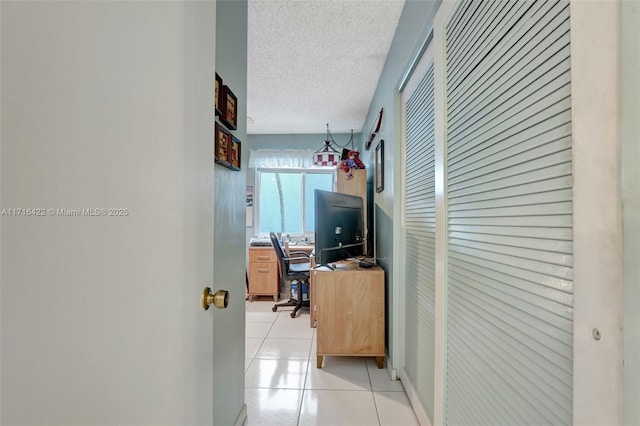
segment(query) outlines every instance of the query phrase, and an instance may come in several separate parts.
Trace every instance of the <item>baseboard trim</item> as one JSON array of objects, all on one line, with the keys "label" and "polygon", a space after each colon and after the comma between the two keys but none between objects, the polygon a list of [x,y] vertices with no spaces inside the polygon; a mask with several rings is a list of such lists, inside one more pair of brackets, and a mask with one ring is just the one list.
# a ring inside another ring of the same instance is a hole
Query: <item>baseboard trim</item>
[{"label": "baseboard trim", "polygon": [[243,403],[243,405],[234,423],[234,426],[243,426],[245,423],[247,419],[247,408],[246,403]]},{"label": "baseboard trim", "polygon": [[416,416],[418,420],[422,426],[433,426],[432,422],[430,421],[426,411],[423,407],[418,398],[417,393],[415,389],[409,380],[403,369],[400,373],[400,379]]},{"label": "baseboard trim", "polygon": [[389,358],[388,354],[387,353],[386,359],[386,363],[387,369],[390,375],[392,381],[393,380],[398,380],[398,374],[397,369],[394,368]]}]

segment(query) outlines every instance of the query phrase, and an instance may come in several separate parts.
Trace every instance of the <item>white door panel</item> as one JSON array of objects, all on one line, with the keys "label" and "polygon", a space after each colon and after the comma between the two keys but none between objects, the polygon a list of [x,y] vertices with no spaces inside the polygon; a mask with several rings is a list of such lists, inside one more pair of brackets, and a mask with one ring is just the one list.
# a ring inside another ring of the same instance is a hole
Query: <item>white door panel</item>
[{"label": "white door panel", "polygon": [[[213,236],[214,165],[210,159],[213,109],[211,103],[215,64],[215,2],[2,2],[2,136],[1,205],[2,209],[39,208],[43,216],[9,213],[2,216],[2,307],[2,366],[1,424],[139,424],[213,424],[221,413],[213,412],[213,324],[222,311],[200,309],[199,298],[204,286],[214,287]],[[119,209],[102,216],[90,216],[81,209]]]}]

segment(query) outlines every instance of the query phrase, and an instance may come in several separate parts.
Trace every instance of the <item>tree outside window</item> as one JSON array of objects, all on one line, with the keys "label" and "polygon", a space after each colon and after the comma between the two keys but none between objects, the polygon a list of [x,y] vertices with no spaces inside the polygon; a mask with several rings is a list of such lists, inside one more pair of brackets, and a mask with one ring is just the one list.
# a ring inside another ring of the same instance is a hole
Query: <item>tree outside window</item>
[{"label": "tree outside window", "polygon": [[292,236],[313,235],[315,227],[314,200],[314,189],[320,189],[329,191],[333,190],[335,170],[323,171],[311,171],[258,169],[258,175],[259,187],[257,191],[258,209],[258,232],[262,235],[274,232]]}]

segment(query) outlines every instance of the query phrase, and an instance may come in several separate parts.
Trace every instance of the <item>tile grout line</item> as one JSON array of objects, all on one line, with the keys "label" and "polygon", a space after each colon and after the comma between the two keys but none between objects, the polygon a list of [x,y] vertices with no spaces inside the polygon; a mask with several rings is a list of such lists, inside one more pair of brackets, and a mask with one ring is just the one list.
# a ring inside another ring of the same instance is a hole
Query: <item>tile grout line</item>
[{"label": "tile grout line", "polygon": [[[255,360],[261,358],[258,358],[258,354],[267,337],[273,328],[280,314],[279,312],[275,313],[277,314],[275,320],[271,322],[271,325],[268,330],[265,334],[255,354],[252,358],[252,361],[250,362],[249,369]],[[245,309],[245,330],[246,328],[246,315],[247,309]],[[245,342],[246,340],[246,331],[245,333]],[[254,302],[249,302],[252,303]],[[246,342],[245,345],[246,347]],[[247,370],[248,372],[248,367]]]},{"label": "tile grout line", "polygon": [[[300,353],[297,345],[292,346],[292,350],[295,350],[295,354],[287,350],[286,357],[281,353],[285,348],[278,346],[282,343],[289,347],[287,340],[299,340],[310,341],[306,358],[307,364],[304,373],[300,372],[300,376],[304,375],[300,386],[282,388],[278,387],[272,387],[273,382],[266,386],[244,387],[252,390],[265,392],[274,390],[290,392],[295,391],[300,398],[297,407],[288,405],[291,412],[290,423],[286,424],[300,426],[306,424],[302,419],[302,410],[305,400],[313,397],[315,391],[342,392],[350,392],[357,391],[357,389],[331,389],[331,385],[324,389],[306,389],[307,383],[310,383],[312,368],[315,368],[315,354],[313,350],[314,341],[317,345],[317,330],[313,329],[309,340],[308,336],[293,337],[287,334],[289,328],[294,325],[291,332],[295,335],[299,331],[298,322],[305,318],[290,319],[287,311],[276,312],[272,320],[255,322],[270,323],[262,337],[254,356],[250,360],[248,368],[257,367],[256,361],[273,360],[288,362],[297,361],[304,361],[305,357]],[[376,377],[378,392],[401,393],[406,396],[406,391],[402,385],[399,390],[396,386],[390,386],[378,372],[375,365],[370,358],[362,357],[367,373],[370,389],[362,389],[363,392],[370,392],[372,397],[378,426],[382,426],[381,418],[383,414],[387,414],[388,409],[384,397],[379,401],[375,398],[376,390],[373,389],[373,378]],[[278,350],[279,355],[275,358],[261,358],[259,354],[267,339],[272,339],[269,347],[274,346],[274,350]],[[265,310],[266,306],[261,306],[260,302],[252,302],[255,310],[246,310],[247,313],[251,312],[255,313],[260,312],[273,314]],[[270,337],[270,333],[278,330],[281,326],[286,327],[285,333],[277,332],[283,336]],[[269,316],[261,314],[255,317],[269,318]],[[296,353],[302,355],[302,357],[296,357]],[[377,424],[372,419],[371,424]],[[410,400],[408,406],[411,410]],[[306,412],[305,417],[311,413]],[[380,408],[377,402],[381,402]],[[296,411],[291,410],[295,407]],[[288,315],[282,315],[283,312]]]},{"label": "tile grout line", "polygon": [[[301,390],[302,392],[298,408],[296,425],[299,424],[301,414],[302,404],[304,399],[304,395],[306,383],[308,377],[310,361],[311,351],[313,344],[313,340],[315,333],[315,329],[310,340],[311,340],[310,344],[309,351],[307,358],[307,368],[305,374],[305,378]],[[258,358],[258,356],[260,349],[264,344],[269,335],[269,333],[273,330],[276,323],[280,317],[281,312],[276,312],[276,318],[272,321],[268,331],[262,339],[261,343],[258,348],[255,354],[250,363],[249,368],[255,360],[259,360],[263,358]],[[247,388],[245,384],[245,389],[274,389],[278,390],[285,389],[287,388],[260,387],[254,388]],[[288,357],[285,360],[290,361],[293,359]],[[277,360],[282,358],[274,358]],[[289,389],[292,390],[299,390],[297,389]],[[279,338],[272,338],[275,339],[281,339]],[[290,338],[293,339],[299,339],[297,338]]]},{"label": "tile grout line", "polygon": [[309,348],[309,353],[307,359],[307,367],[305,375],[305,379],[303,385],[302,393],[298,410],[298,415],[297,419],[296,426],[300,426],[300,419],[306,391],[306,385],[309,375],[309,370],[311,367],[311,359],[313,344],[315,336],[315,328],[312,334],[311,344]]},{"label": "tile grout line", "polygon": [[367,358],[364,358],[365,365],[367,373],[369,380],[371,390],[371,394],[376,412],[376,414],[378,421],[378,425],[380,426],[381,424],[380,414],[377,405],[374,392],[373,391],[373,386],[369,364],[367,361]]}]

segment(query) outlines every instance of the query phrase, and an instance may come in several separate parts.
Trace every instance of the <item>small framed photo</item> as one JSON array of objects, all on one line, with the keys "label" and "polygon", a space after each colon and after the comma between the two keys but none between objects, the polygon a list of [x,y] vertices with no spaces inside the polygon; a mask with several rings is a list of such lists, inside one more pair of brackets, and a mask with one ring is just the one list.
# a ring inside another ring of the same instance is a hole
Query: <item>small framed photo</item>
[{"label": "small framed photo", "polygon": [[384,190],[384,140],[381,139],[376,147],[375,152],[375,176],[376,192],[379,193]]},{"label": "small framed photo", "polygon": [[221,77],[215,72],[215,91],[214,104],[215,116],[221,116],[221,105],[223,86],[223,82]]},{"label": "small framed photo", "polygon": [[236,136],[231,135],[231,142],[229,148],[229,155],[228,160],[230,169],[238,171],[241,169],[241,163],[240,165],[241,157],[241,141],[235,137]]},{"label": "small framed photo", "polygon": [[229,157],[229,147],[231,140],[231,134],[222,126],[216,122],[215,125],[215,163],[220,164],[226,167],[230,166],[229,165],[228,159]]},{"label": "small framed photo", "polygon": [[229,129],[233,130],[237,130],[237,97],[233,93],[228,87],[229,86],[223,85],[222,101],[222,107],[221,112],[220,119]]}]

